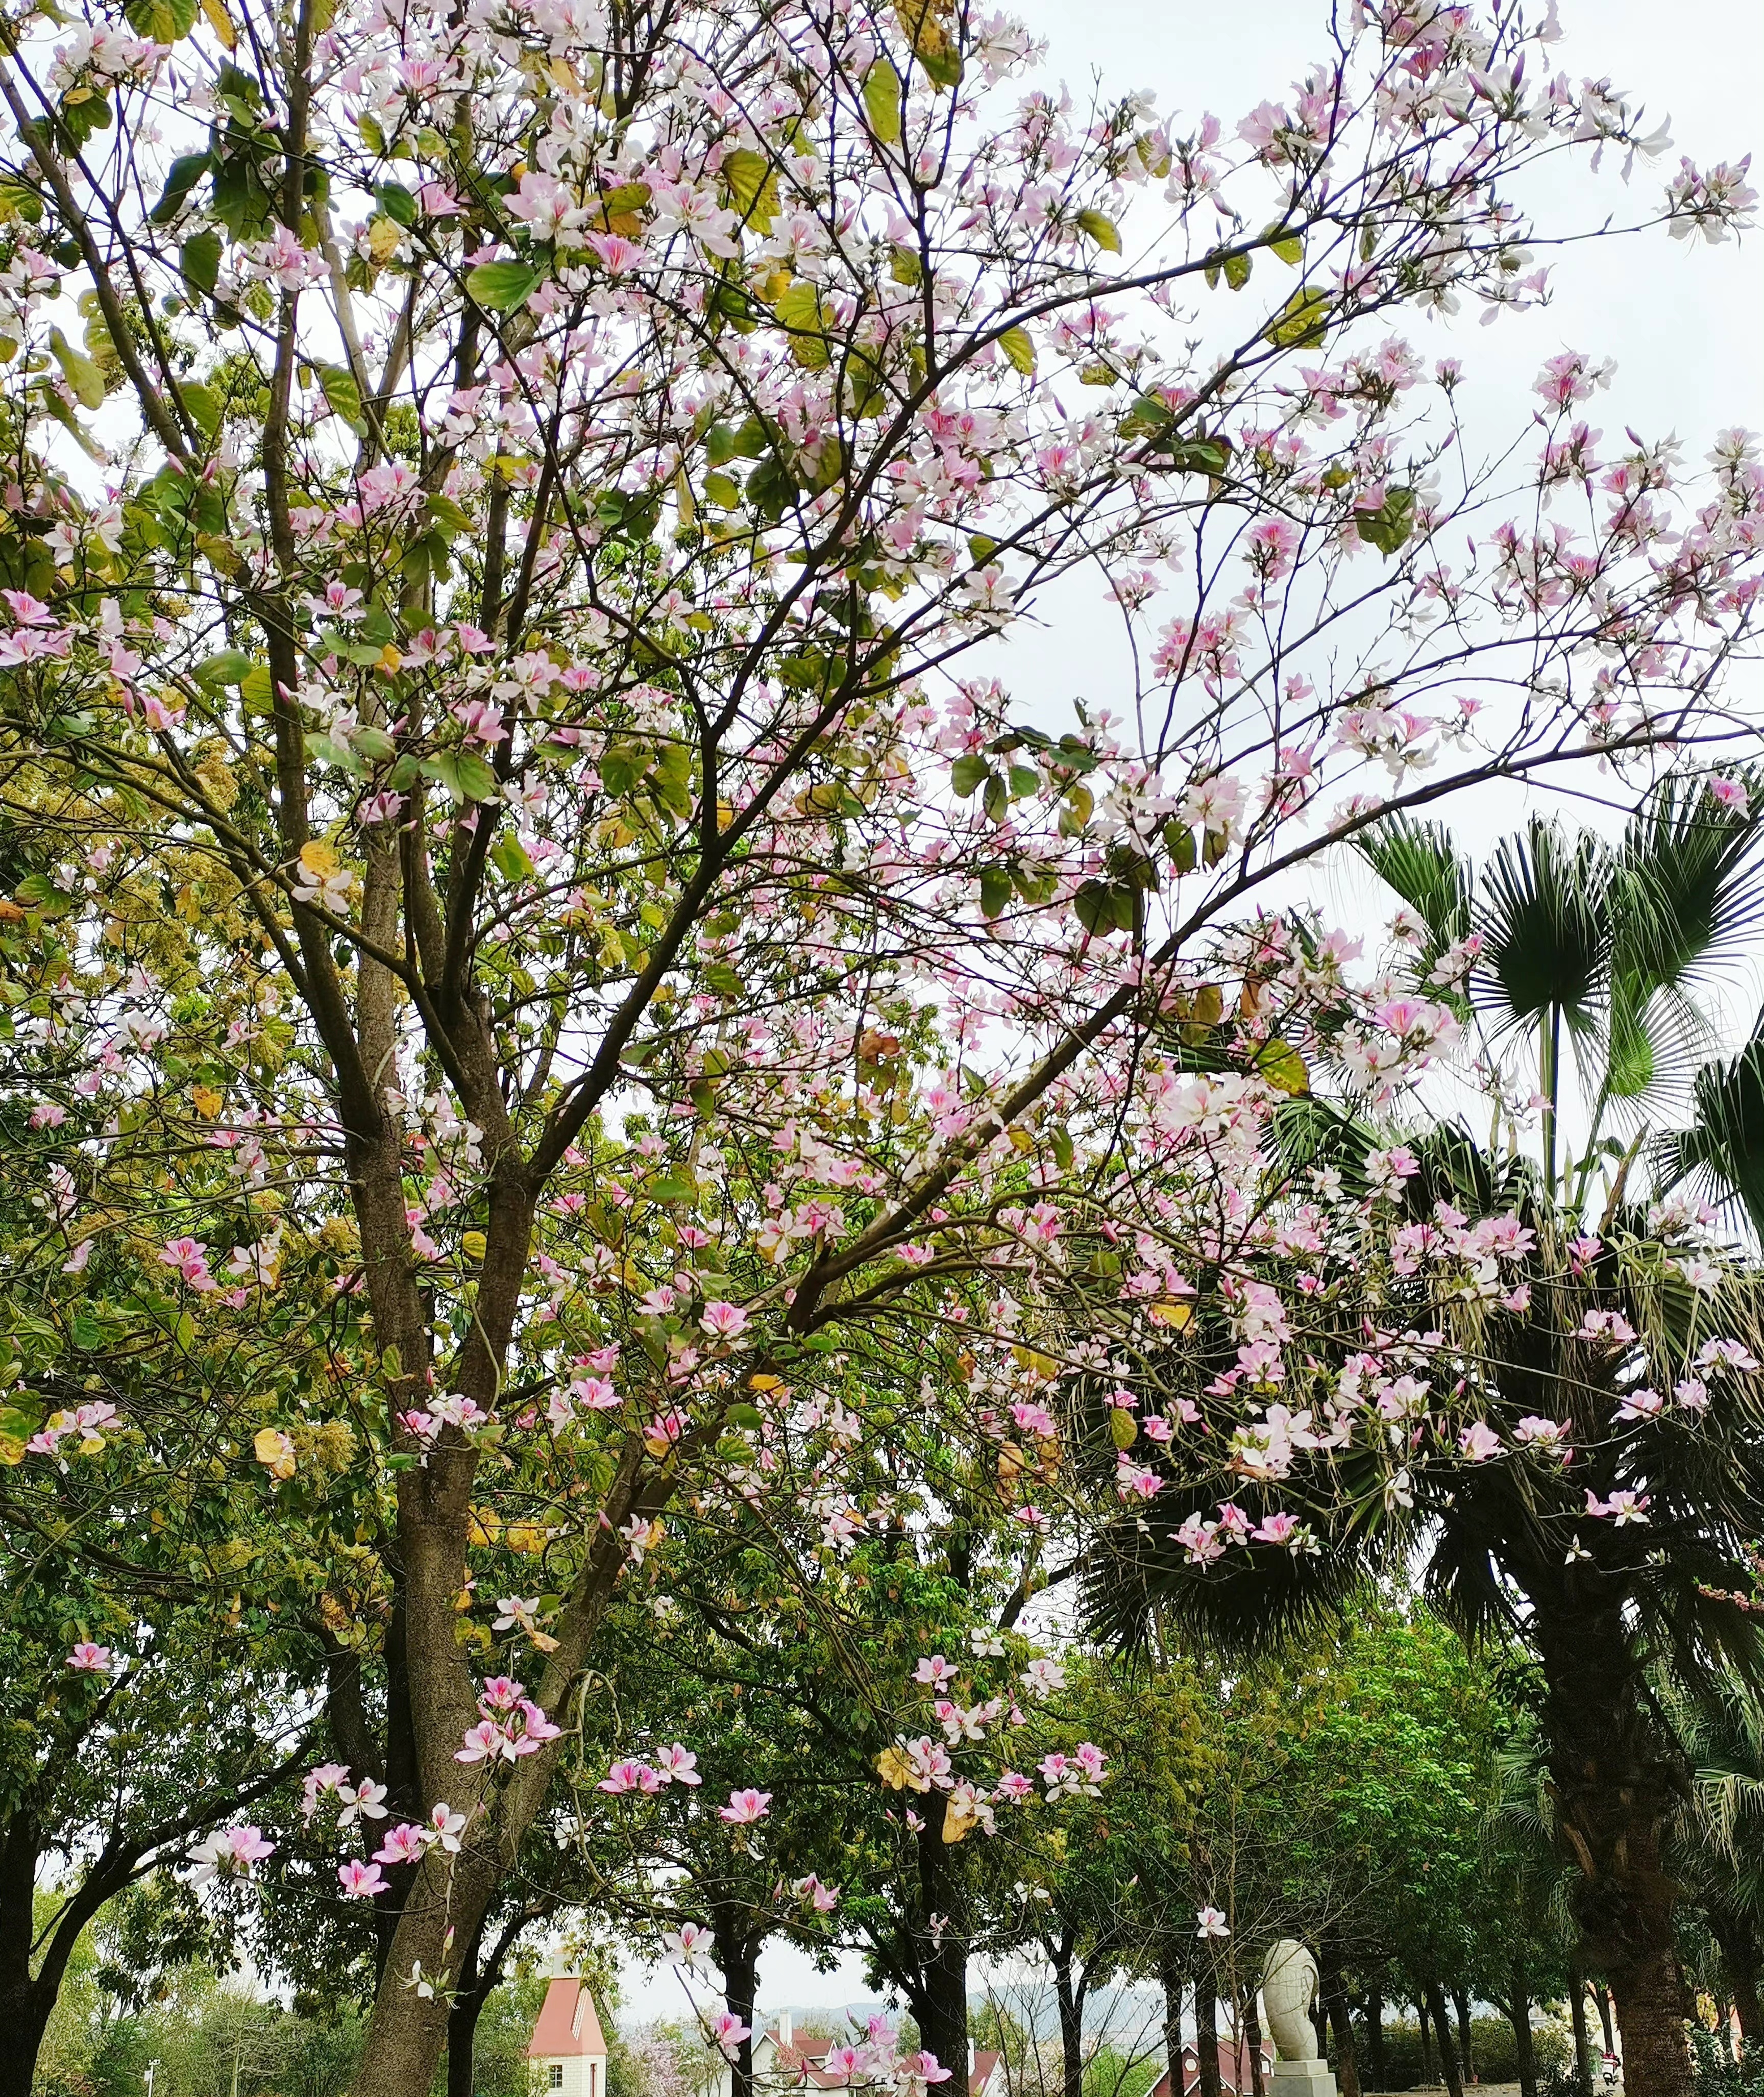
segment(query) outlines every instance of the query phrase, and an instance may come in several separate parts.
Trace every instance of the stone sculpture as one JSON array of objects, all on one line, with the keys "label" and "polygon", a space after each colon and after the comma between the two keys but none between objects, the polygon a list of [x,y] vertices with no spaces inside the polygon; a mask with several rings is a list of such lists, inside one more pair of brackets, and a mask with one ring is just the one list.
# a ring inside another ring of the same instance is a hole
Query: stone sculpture
[{"label": "stone sculpture", "polygon": [[1262,1989],[1265,2025],[1275,2041],[1277,2055],[1272,2071],[1272,2088],[1281,2097],[1337,2097],[1335,2078],[1321,2058],[1309,2010],[1319,1988],[1318,1964],[1307,1946],[1295,1939],[1280,1939],[1271,1947],[1264,1965]]}]

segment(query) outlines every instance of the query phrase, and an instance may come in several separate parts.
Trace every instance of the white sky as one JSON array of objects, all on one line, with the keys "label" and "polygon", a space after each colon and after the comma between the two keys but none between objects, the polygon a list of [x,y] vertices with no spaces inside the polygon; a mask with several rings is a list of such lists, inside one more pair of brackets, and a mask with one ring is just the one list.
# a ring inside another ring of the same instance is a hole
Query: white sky
[{"label": "white sky", "polygon": [[[1554,304],[1528,316],[1504,315],[1494,326],[1416,325],[1424,351],[1461,356],[1494,431],[1530,418],[1530,381],[1545,358],[1569,347],[1617,360],[1613,385],[1590,404],[1589,418],[1613,437],[1627,424],[1649,437],[1675,431],[1698,460],[1716,431],[1737,423],[1764,429],[1764,230],[1740,243],[1691,247],[1658,234],[1589,243],[1556,260]],[[1560,0],[1565,36],[1552,57],[1571,77],[1602,77],[1644,98],[1652,117],[1671,120],[1673,149],[1625,191],[1609,164],[1603,177],[1554,172],[1529,199],[1541,218],[1590,225],[1652,207],[1682,153],[1704,164],[1754,152],[1764,169],[1764,7],[1753,0]],[[1161,107],[1217,113],[1227,129],[1263,99],[1278,99],[1323,44],[1315,26],[1328,20],[1328,0],[1233,0],[1233,4],[1174,4],[1174,0],[1016,0],[1013,7],[1049,45],[1048,68],[1083,97],[1093,72],[1112,90],[1153,90]],[[1077,695],[1105,705],[1117,631],[1106,611],[1087,617],[1082,602],[1010,653],[1007,674],[1028,711],[1064,714]],[[856,1958],[823,1975],[798,1950],[774,1944],[760,1963],[762,2007],[839,2006],[868,1994]],[[677,1974],[631,1968],[625,1974],[624,2026],[686,2011]]]}]

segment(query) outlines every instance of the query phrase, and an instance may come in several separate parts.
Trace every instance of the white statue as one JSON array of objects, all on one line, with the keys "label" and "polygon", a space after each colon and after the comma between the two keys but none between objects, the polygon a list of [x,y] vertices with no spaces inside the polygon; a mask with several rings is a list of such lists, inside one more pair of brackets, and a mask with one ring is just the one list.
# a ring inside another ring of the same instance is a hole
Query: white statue
[{"label": "white statue", "polygon": [[1314,1955],[1302,1942],[1281,1938],[1271,1947],[1264,1966],[1262,1990],[1267,2025],[1273,2037],[1280,2060],[1285,2062],[1315,2062],[1320,2058],[1315,2031],[1309,2012],[1319,1987],[1319,1971]]}]

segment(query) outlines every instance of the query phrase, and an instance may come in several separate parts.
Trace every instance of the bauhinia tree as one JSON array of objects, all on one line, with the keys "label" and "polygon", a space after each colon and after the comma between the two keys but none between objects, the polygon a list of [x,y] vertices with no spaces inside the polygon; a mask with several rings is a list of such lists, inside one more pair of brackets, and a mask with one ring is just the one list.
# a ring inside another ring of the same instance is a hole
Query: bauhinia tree
[{"label": "bauhinia tree", "polygon": [[[1084,111],[1021,78],[1034,55],[1020,27],[952,6],[481,4],[442,13],[330,0],[132,0],[10,20],[1,72],[6,457],[3,801],[11,1087],[46,1231],[7,1256],[51,1323],[99,1256],[176,1289],[176,1316],[137,1311],[133,1351],[204,1349],[263,1324],[289,1259],[334,1267],[336,1359],[209,1457],[275,1499],[322,1428],[352,1432],[362,1607],[335,1635],[374,1676],[409,1859],[356,2086],[383,2097],[429,2088],[462,1956],[538,1814],[619,1569],[654,1544],[671,1501],[813,1489],[834,1551],[873,1511],[839,1485],[839,1455],[865,1428],[837,1350],[855,1334],[910,1351],[939,1318],[973,1318],[974,1379],[926,1395],[983,1438],[1043,1388],[1046,1356],[1009,1346],[1013,1320],[1079,1210],[1103,1228],[1176,1137],[1170,1026],[1235,1008],[1232,1082],[1250,1100],[1303,1085],[1307,1045],[1324,1028],[1381,1087],[1426,1058],[1447,1008],[1378,1018],[1308,921],[1250,914],[1261,892],[1381,808],[1726,732],[1716,679],[1751,618],[1753,466],[1737,444],[1681,491],[1672,449],[1639,444],[1600,466],[1573,414],[1600,367],[1556,359],[1537,455],[1485,469],[1457,441],[1455,362],[1426,369],[1396,317],[1522,307],[1546,291],[1513,178],[1559,151],[1655,147],[1610,92],[1547,75],[1553,20],[1430,6],[1347,11],[1298,90],[1229,129],[1130,95]],[[1139,650],[1140,688],[1062,734],[1014,722],[983,651],[1063,576],[1101,563]],[[1739,175],[1683,167],[1652,217],[1721,238],[1751,201]],[[523,1682],[474,1670],[504,1601],[541,1634]],[[60,1399],[27,1351],[9,1425],[20,1453]],[[1183,1167],[1201,1184],[1238,1168],[1232,1131],[1195,1116]],[[1045,1523],[1034,1427],[1009,1469],[1026,1548]],[[497,1598],[510,1556],[543,1562],[541,1591]],[[157,891],[166,916],[149,937],[126,900]],[[1559,489],[1593,498],[1539,522]]]}]

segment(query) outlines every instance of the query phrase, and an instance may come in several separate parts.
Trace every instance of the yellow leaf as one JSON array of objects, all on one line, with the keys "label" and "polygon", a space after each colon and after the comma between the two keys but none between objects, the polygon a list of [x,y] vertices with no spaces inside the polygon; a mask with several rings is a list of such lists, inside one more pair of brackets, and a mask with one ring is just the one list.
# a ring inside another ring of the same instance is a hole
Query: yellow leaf
[{"label": "yellow leaf", "polygon": [[[877,1757],[877,1774],[891,1791],[903,1791],[913,1783],[913,1771],[898,1747],[886,1747]],[[920,1788],[914,1784],[914,1791]]]},{"label": "yellow leaf", "polygon": [[223,1103],[222,1094],[213,1087],[199,1084],[193,1088],[192,1100],[196,1111],[205,1118],[212,1119],[221,1112]]},{"label": "yellow leaf", "polygon": [[540,1555],[544,1552],[548,1539],[546,1530],[534,1523],[523,1522],[509,1526],[504,1539],[509,1548],[525,1555]]},{"label": "yellow leaf", "polygon": [[485,1233],[477,1231],[468,1231],[462,1235],[462,1249],[466,1258],[475,1262],[482,1262],[487,1250],[487,1240]]},{"label": "yellow leaf", "polygon": [[973,1800],[962,1798],[952,1793],[948,1798],[941,1837],[946,1845],[953,1845],[962,1841],[978,1822]]},{"label": "yellow leaf", "polygon": [[268,1470],[271,1478],[278,1481],[293,1477],[298,1465],[291,1438],[284,1431],[266,1427],[259,1430],[254,1437],[253,1449],[256,1460]]},{"label": "yellow leaf", "polygon": [[312,840],[302,847],[299,856],[301,865],[317,880],[322,881],[340,870],[340,861],[335,848],[322,840]]},{"label": "yellow leaf", "polygon": [[1153,1304],[1149,1309],[1149,1315],[1153,1323],[1177,1331],[1184,1330],[1193,1320],[1193,1307],[1187,1303],[1167,1300]]},{"label": "yellow leaf", "polygon": [[1000,338],[1000,346],[1013,367],[1024,376],[1033,376],[1035,366],[1035,354],[1033,343],[1026,330],[1019,325],[1006,330]]},{"label": "yellow leaf", "polygon": [[1114,1446],[1119,1450],[1125,1451],[1131,1448],[1137,1437],[1137,1425],[1132,1413],[1125,1407],[1111,1407],[1110,1420],[1111,1438]]},{"label": "yellow leaf", "polygon": [[495,1542],[500,1534],[501,1526],[500,1517],[492,1510],[486,1508],[472,1508],[468,1519],[468,1542],[475,1546],[487,1546]]},{"label": "yellow leaf", "polygon": [[225,50],[230,53],[237,48],[237,32],[221,0],[200,0],[202,11],[217,38]]},{"label": "yellow leaf", "polygon": [[785,1386],[783,1379],[775,1375],[756,1373],[750,1377],[748,1387],[753,1390],[764,1393],[781,1390]]}]

